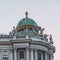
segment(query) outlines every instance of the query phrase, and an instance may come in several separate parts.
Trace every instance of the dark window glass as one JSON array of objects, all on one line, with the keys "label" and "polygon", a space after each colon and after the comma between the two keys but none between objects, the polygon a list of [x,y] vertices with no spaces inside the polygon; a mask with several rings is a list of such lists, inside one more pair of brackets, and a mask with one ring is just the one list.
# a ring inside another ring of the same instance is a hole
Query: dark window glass
[{"label": "dark window glass", "polygon": [[38,60],[41,60],[41,53],[38,53]]},{"label": "dark window glass", "polygon": [[24,51],[20,51],[20,59],[23,59],[24,57]]}]

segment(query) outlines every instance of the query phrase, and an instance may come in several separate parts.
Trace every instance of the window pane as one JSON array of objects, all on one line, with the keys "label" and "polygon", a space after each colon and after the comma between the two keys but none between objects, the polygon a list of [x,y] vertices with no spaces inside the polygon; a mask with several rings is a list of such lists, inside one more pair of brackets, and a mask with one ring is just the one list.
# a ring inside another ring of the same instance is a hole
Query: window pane
[{"label": "window pane", "polygon": [[20,58],[23,59],[24,57],[24,51],[20,51]]}]

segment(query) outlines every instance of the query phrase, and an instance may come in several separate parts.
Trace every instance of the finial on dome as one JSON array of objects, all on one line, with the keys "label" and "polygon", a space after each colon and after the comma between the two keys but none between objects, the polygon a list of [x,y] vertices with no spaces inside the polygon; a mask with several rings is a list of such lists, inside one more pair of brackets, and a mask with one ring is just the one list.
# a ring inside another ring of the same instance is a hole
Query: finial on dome
[{"label": "finial on dome", "polygon": [[28,12],[27,11],[25,13],[27,19],[28,15]]}]

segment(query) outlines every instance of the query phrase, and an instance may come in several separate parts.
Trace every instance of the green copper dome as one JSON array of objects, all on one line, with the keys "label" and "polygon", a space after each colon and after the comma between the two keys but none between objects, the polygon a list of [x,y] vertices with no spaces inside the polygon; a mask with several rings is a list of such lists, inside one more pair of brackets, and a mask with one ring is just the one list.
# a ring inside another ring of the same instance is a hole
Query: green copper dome
[{"label": "green copper dome", "polygon": [[20,35],[21,36],[26,34],[26,33],[30,35],[34,33],[34,32],[38,32],[36,31],[36,27],[39,26],[37,24],[33,19],[29,18],[28,17],[28,12],[25,13],[26,17],[20,20],[17,25],[16,29],[19,36]]},{"label": "green copper dome", "polygon": [[26,17],[28,18],[25,18],[21,19],[17,25],[17,27],[25,25],[29,25],[38,26],[36,22],[30,18]]}]

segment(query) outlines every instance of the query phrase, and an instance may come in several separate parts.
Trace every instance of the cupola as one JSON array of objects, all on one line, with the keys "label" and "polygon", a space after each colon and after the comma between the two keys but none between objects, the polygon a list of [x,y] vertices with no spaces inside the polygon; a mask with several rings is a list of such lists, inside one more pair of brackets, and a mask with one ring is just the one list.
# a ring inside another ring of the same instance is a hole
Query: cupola
[{"label": "cupola", "polygon": [[18,23],[16,29],[19,35],[23,35],[26,31],[26,27],[28,30],[27,32],[30,34],[34,33],[32,32],[37,32],[36,29],[37,26],[38,28],[38,24],[32,19],[28,17],[28,12],[25,12],[26,17],[21,19]]}]

